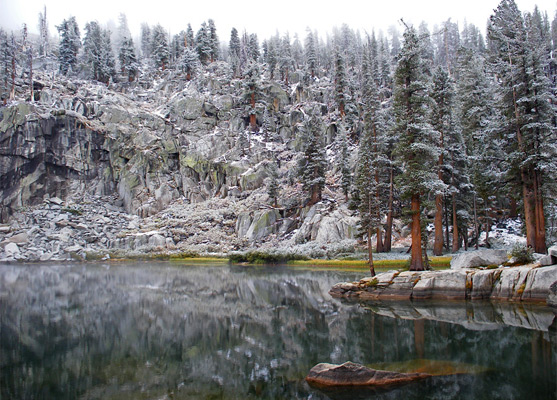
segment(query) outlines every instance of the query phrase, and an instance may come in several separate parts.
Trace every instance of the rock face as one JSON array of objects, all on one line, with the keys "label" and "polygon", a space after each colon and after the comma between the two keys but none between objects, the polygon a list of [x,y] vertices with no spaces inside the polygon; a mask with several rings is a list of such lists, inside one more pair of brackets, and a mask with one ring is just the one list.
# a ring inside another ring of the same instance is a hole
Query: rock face
[{"label": "rock face", "polygon": [[410,271],[381,273],[372,278],[365,278],[357,282],[336,284],[329,292],[334,297],[356,298],[364,300],[408,299],[441,299],[445,300],[486,299],[538,302],[545,302],[550,292],[550,288],[557,278],[557,266],[541,267],[533,265],[520,267],[509,267],[481,270],[476,269],[414,272]]},{"label": "rock face", "polygon": [[419,373],[404,373],[376,370],[351,362],[347,362],[340,365],[325,363],[318,364],[311,369],[307,375],[306,380],[310,385],[318,387],[344,387],[367,386],[380,387],[398,385],[425,379],[431,377],[431,374]]},{"label": "rock face", "polygon": [[451,269],[459,269],[493,265],[497,266],[502,264],[508,260],[506,250],[493,250],[489,249],[487,250],[481,250],[462,253],[452,258],[451,263]]}]

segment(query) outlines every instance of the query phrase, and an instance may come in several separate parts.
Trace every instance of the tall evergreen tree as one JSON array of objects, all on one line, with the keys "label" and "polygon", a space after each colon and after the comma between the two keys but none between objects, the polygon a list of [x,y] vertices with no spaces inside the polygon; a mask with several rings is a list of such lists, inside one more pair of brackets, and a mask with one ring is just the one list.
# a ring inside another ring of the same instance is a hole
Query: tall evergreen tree
[{"label": "tall evergreen tree", "polygon": [[337,105],[337,109],[342,119],[345,116],[346,112],[345,108],[347,95],[346,93],[348,84],[346,75],[345,64],[344,58],[339,48],[336,48],[335,53],[335,75],[334,79],[335,89],[335,100]]},{"label": "tall evergreen tree", "polygon": [[208,21],[208,38],[207,38],[209,45],[210,49],[210,53],[209,57],[211,62],[213,62],[218,59],[219,53],[219,45],[220,47],[216,26],[214,20],[210,19]]},{"label": "tall evergreen tree", "polygon": [[182,70],[186,73],[186,80],[190,80],[193,73],[199,68],[200,64],[199,58],[197,52],[191,48],[186,48],[184,52],[180,61],[180,66]]},{"label": "tall evergreen tree", "polygon": [[257,62],[252,61],[247,65],[244,78],[243,80],[244,96],[248,101],[250,126],[252,131],[257,131],[256,110],[256,102],[261,93],[261,80],[259,66]]},{"label": "tall evergreen tree", "polygon": [[159,24],[153,28],[151,42],[151,54],[156,66],[160,68],[164,71],[167,67],[169,62],[170,54],[167,31]]},{"label": "tall evergreen tree", "polygon": [[551,171],[552,158],[546,149],[553,153],[555,148],[555,129],[552,123],[555,113],[550,101],[552,97],[545,71],[549,66],[549,57],[546,53],[547,46],[535,25],[525,21],[513,0],[502,0],[490,19],[488,27],[489,48],[491,53],[491,63],[500,81],[499,90],[500,97],[499,104],[502,116],[501,133],[505,139],[509,177],[522,189],[522,193],[527,242],[537,253],[547,252],[545,228],[544,203],[544,184],[546,171]]},{"label": "tall evergreen tree", "polygon": [[151,29],[147,23],[142,23],[140,29],[140,38],[141,50],[141,54],[144,59],[151,57],[152,43],[152,38]]},{"label": "tall evergreen tree", "polygon": [[128,81],[131,82],[135,79],[137,75],[139,70],[139,66],[137,58],[135,51],[135,48],[132,37],[123,40],[120,47],[118,56],[120,64],[121,72],[128,77]]},{"label": "tall evergreen tree", "polygon": [[77,65],[77,55],[81,46],[80,33],[75,17],[72,16],[68,19],[63,20],[61,24],[56,27],[60,35],[59,55],[60,72],[65,75]]},{"label": "tall evergreen tree", "polygon": [[422,247],[421,215],[422,211],[422,197],[439,187],[439,182],[435,172],[434,163],[438,156],[437,148],[435,144],[436,134],[429,121],[429,83],[427,77],[427,67],[422,60],[422,51],[417,33],[413,27],[407,27],[404,36],[403,46],[399,54],[395,75],[394,112],[396,119],[395,129],[400,138],[396,151],[401,164],[402,171],[398,178],[399,188],[403,198],[410,200],[412,224],[412,242],[410,270],[424,270]]},{"label": "tall evergreen tree", "polygon": [[309,197],[309,201],[308,205],[312,205],[322,200],[322,191],[325,185],[326,158],[322,141],[321,127],[319,121],[316,117],[309,117],[304,120],[302,130],[304,138],[303,142],[304,144],[303,155],[298,164],[298,171],[304,189]]},{"label": "tall evergreen tree", "polygon": [[43,57],[47,57],[49,50],[49,34],[47,16],[46,10],[46,6],[44,6],[44,11],[41,13],[39,13],[39,55]]},{"label": "tall evergreen tree", "polygon": [[305,52],[306,66],[309,71],[312,78],[316,76],[317,72],[318,64],[317,52],[315,40],[314,36],[311,30],[308,27],[307,34],[305,42]]}]

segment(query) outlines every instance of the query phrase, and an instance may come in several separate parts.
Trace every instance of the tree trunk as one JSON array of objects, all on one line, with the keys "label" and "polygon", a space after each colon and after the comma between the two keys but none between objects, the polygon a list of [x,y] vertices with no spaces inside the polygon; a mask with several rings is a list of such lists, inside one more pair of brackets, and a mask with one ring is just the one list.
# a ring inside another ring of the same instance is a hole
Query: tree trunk
[{"label": "tree trunk", "polygon": [[368,257],[369,267],[371,276],[373,277],[377,274],[375,274],[373,259],[372,250],[372,246],[371,242],[372,230],[370,226],[367,230],[367,239]]},{"label": "tree trunk", "polygon": [[442,255],[443,251],[443,225],[442,221],[443,215],[443,209],[442,205],[443,201],[443,194],[438,194],[435,199],[436,211],[434,221],[434,228],[435,232],[433,253],[436,257]]},{"label": "tree trunk", "polygon": [[390,252],[392,248],[392,227],[393,223],[394,189],[393,169],[391,165],[390,170],[390,181],[389,192],[388,209],[387,214],[385,235],[384,246],[384,252]]},{"label": "tree trunk", "polygon": [[423,271],[424,269],[423,261],[422,256],[421,235],[420,216],[420,194],[413,194],[411,200],[412,224],[411,236],[412,235],[411,263],[409,269],[413,271]]},{"label": "tree trunk", "polygon": [[541,173],[537,171],[534,171],[534,198],[535,204],[536,234],[535,238],[534,251],[537,253],[546,254],[547,252],[546,240],[545,223],[544,209],[543,202],[543,195],[541,189]]},{"label": "tree trunk", "polygon": [[452,206],[453,228],[453,232],[452,251],[453,253],[458,251],[460,248],[459,234],[458,225],[457,212],[456,201],[456,197],[454,193],[452,196]]},{"label": "tree trunk", "polygon": [[535,202],[534,193],[531,187],[527,184],[525,178],[524,180],[525,173],[523,173],[523,181],[522,186],[523,192],[524,214],[524,221],[526,229],[526,233],[527,245],[529,247],[534,248],[536,240],[536,228],[535,224],[536,220],[535,209]]},{"label": "tree trunk", "polygon": [[475,249],[478,250],[479,246],[479,229],[478,225],[477,204],[477,200],[476,193],[474,193],[473,204],[474,218],[474,222],[475,242]]},{"label": "tree trunk", "polygon": [[252,112],[250,115],[250,126],[252,131],[255,132],[257,127],[256,124],[255,104],[255,92],[252,92],[250,96],[250,104],[252,108]]},{"label": "tree trunk", "polygon": [[489,234],[491,227],[489,214],[488,203],[488,199],[487,195],[485,199],[484,197],[485,208],[485,212],[486,232],[486,237],[485,241],[487,249],[488,248],[492,247],[491,246],[489,242]]}]

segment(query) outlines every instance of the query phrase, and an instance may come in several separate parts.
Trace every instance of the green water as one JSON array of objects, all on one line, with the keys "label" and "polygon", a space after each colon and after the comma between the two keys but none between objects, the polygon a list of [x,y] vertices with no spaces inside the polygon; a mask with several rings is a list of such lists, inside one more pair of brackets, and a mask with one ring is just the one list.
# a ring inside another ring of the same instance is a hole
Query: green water
[{"label": "green water", "polygon": [[[336,282],[361,278],[361,273],[269,267],[199,266],[164,263],[136,263],[132,264],[0,265],[0,399],[296,399],[557,399],[557,337],[553,311],[544,307],[481,303],[388,303],[362,304],[342,302],[331,298],[327,291]],[[417,360],[432,360],[442,376],[446,365],[465,365],[469,373],[437,377],[418,383],[381,391],[330,391],[325,393],[307,386],[304,378],[311,367],[320,362],[341,363],[348,360],[368,365],[415,368],[432,363]]]}]

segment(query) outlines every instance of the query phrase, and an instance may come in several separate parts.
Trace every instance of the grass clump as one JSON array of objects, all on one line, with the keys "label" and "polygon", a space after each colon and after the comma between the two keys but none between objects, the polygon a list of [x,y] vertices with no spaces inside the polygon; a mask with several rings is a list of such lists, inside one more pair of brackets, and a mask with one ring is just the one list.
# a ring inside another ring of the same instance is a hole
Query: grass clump
[{"label": "grass clump", "polygon": [[293,260],[304,260],[308,258],[299,254],[285,253],[273,253],[261,251],[247,251],[249,252],[238,253],[234,253],[229,255],[229,262],[239,264],[239,263],[260,264],[273,264],[286,263]]}]

